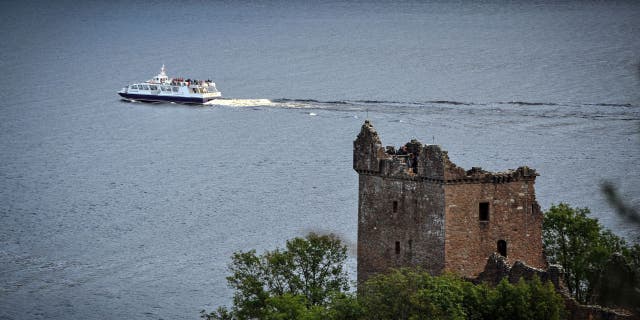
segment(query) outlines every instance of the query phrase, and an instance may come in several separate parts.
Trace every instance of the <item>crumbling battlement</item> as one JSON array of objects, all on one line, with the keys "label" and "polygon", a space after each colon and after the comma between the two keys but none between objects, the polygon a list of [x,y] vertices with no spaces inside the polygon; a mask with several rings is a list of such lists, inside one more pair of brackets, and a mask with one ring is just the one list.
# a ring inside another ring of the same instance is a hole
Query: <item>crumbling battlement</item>
[{"label": "crumbling battlement", "polygon": [[370,275],[396,267],[420,267],[434,274],[447,270],[469,277],[475,277],[482,271],[488,257],[495,252],[540,268],[547,267],[542,251],[542,214],[536,201],[534,183],[538,175],[535,170],[525,166],[503,172],[489,172],[477,167],[466,170],[455,165],[449,158],[447,152],[437,145],[424,145],[416,140],[411,140],[400,153],[392,146],[384,147],[379,136],[371,122],[365,121],[354,143],[353,168],[359,175],[358,228],[358,282],[366,280]]},{"label": "crumbling battlement", "polygon": [[407,152],[416,156],[417,164],[414,171],[408,163],[410,155],[398,155],[395,146],[383,146],[377,132],[370,121],[366,120],[362,127],[361,131],[354,143],[354,170],[363,174],[373,174],[400,179],[421,180],[430,180],[442,183],[504,183],[522,180],[533,180],[538,175],[535,170],[525,166],[503,172],[492,172],[486,171],[479,167],[474,167],[468,170],[459,167],[450,160],[447,152],[437,145],[425,145],[414,139],[406,144]]}]

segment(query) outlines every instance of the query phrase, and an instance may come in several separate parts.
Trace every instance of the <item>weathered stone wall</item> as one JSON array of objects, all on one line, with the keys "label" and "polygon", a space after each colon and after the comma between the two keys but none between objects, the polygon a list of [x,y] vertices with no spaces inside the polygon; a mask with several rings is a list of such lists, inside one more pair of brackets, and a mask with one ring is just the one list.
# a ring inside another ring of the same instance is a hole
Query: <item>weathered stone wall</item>
[{"label": "weathered stone wall", "polygon": [[403,266],[421,267],[435,274],[439,273],[444,266],[444,223],[443,192],[442,185],[415,180],[393,179],[370,175],[361,174],[359,180],[358,251],[358,282],[366,281],[370,275]]},{"label": "weathered stone wall", "polygon": [[379,172],[379,158],[384,156],[384,151],[380,140],[377,133],[368,120],[363,125],[360,133],[354,143],[353,166],[356,171],[365,172]]},{"label": "weathered stone wall", "polygon": [[[486,281],[496,284],[505,277],[515,284],[520,278],[531,279],[535,274],[543,281],[551,281],[563,296],[571,319],[638,319],[596,306],[582,306],[567,294],[562,277],[562,270],[556,266],[547,267],[542,248],[542,213],[536,200],[534,185],[537,174],[535,170],[525,167],[498,173],[488,172],[476,167],[466,171],[450,161],[447,152],[434,145],[425,146],[414,139],[406,144],[407,150],[417,157],[417,165],[409,166],[409,156],[395,154],[395,147],[383,147],[380,138],[370,122],[366,120],[354,144],[353,166],[359,175],[358,244],[358,283],[362,283],[372,275],[396,267],[420,267],[434,274],[449,270],[476,281]],[[506,241],[506,257],[497,254],[499,240]],[[480,202],[488,208],[488,219],[480,219]]]},{"label": "weathered stone wall", "polygon": [[[536,175],[534,170],[524,167],[502,173],[490,173],[476,167],[466,171],[451,162],[446,151],[435,145],[423,145],[415,139],[406,144],[407,151],[415,156],[418,164],[410,166],[410,157],[406,155],[396,155],[394,147],[383,147],[380,138],[370,122],[366,120],[354,144],[353,167],[359,174],[358,249],[358,282],[364,281],[372,274],[384,271],[391,267],[408,267],[419,266],[435,274],[439,273],[445,268],[465,276],[476,276],[486,263],[486,257],[496,251],[498,239],[507,242],[507,255],[538,267],[545,267],[541,236],[542,215],[535,200],[534,182]],[[488,202],[490,211],[489,221],[479,222],[478,207],[480,202]]]},{"label": "weathered stone wall", "polygon": [[564,300],[568,320],[581,320],[585,319],[594,320],[638,320],[640,317],[630,312],[618,311],[605,308],[595,305],[582,305],[572,298],[565,287],[562,267],[558,265],[551,265],[545,270],[532,267],[520,261],[515,261],[512,267],[507,258],[494,253],[487,259],[487,263],[481,273],[475,278],[470,279],[476,283],[485,282],[496,286],[503,278],[507,278],[509,282],[515,284],[522,278],[530,281],[535,275],[543,282],[549,281],[553,283],[557,292],[561,295]]},{"label": "weathered stone wall", "polygon": [[[498,240],[506,241],[506,254],[510,259],[523,261],[530,265],[541,268],[546,267],[542,245],[542,214],[535,199],[534,182],[535,176],[525,177],[516,175],[515,179],[508,181],[485,181],[476,174],[470,174],[459,180],[448,180],[444,187],[446,208],[445,213],[445,253],[446,269],[468,277],[478,276],[491,254],[498,251]],[[480,221],[480,205],[483,201],[489,208],[488,220]],[[475,168],[471,171],[481,172],[479,168]]]},{"label": "weathered stone wall", "polygon": [[442,150],[438,145],[428,145],[423,148],[418,156],[418,166],[417,174],[424,180],[436,181],[440,183],[444,183],[445,159],[448,159],[447,152]]},{"label": "weathered stone wall", "polygon": [[566,293],[564,282],[564,269],[559,265],[549,265],[546,269],[542,269],[529,266],[521,261],[515,261],[515,263],[510,263],[511,260],[496,253],[494,253],[487,257],[487,261],[481,273],[476,277],[471,277],[475,283],[486,282],[496,286],[503,278],[507,278],[509,282],[514,284],[518,282],[521,277],[527,280],[532,280],[535,275],[543,282],[549,281],[553,283],[557,290]]},{"label": "weathered stone wall", "polygon": [[[358,244],[358,282],[365,281],[370,275],[388,270],[389,268],[406,266],[421,267],[435,274],[441,272],[444,266],[444,195],[442,182],[419,178],[408,165],[408,156],[398,156],[384,152],[379,138],[372,125],[367,120],[354,143],[354,168],[359,174]],[[409,152],[418,155],[423,154],[423,146],[416,140],[408,144]]]}]

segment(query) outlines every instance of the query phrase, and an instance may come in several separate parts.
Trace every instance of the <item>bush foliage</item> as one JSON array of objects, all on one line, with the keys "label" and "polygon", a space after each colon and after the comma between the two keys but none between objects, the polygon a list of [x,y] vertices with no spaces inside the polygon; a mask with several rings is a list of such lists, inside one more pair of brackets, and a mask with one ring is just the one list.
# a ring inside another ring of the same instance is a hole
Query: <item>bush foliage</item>
[{"label": "bush foliage", "polygon": [[601,277],[606,273],[606,269],[609,261],[616,252],[622,254],[630,268],[635,270],[636,275],[630,274],[631,278],[638,278],[638,258],[640,251],[638,245],[629,247],[624,239],[620,238],[605,228],[595,219],[588,216],[590,212],[588,208],[575,208],[563,203],[553,205],[545,214],[543,225],[543,238],[545,254],[550,263],[556,263],[562,265],[565,270],[565,279],[568,290],[580,303],[597,303],[597,285],[602,281]]},{"label": "bush foliage", "polygon": [[[484,284],[476,285],[452,274],[433,276],[424,271],[412,269],[398,269],[372,277],[360,287],[358,296],[349,290],[348,277],[344,268],[347,249],[334,235],[319,235],[311,233],[304,238],[295,238],[288,241],[284,249],[277,249],[257,255],[255,250],[235,253],[229,266],[231,274],[227,279],[229,285],[234,291],[232,308],[221,307],[211,313],[201,312],[201,318],[222,320],[259,319],[285,320],[290,319],[416,319],[562,319],[564,315],[564,302],[551,283],[542,284],[537,277],[528,282],[521,280],[514,285],[503,279],[495,288]],[[640,295],[640,246],[628,246],[624,240],[601,226],[597,220],[589,217],[587,208],[573,208],[566,204],[553,205],[546,213],[543,224],[543,240],[546,255],[550,263],[560,263],[565,269],[565,280],[570,293],[581,303],[601,302],[615,306],[638,308],[635,295]],[[630,292],[625,299],[615,296],[616,290]],[[611,288],[613,283],[620,287]]]},{"label": "bush foliage", "polygon": [[288,241],[285,250],[277,249],[258,256],[255,251],[234,253],[230,267],[231,275],[227,279],[230,287],[234,289],[233,306],[229,309],[222,307],[210,313],[202,311],[202,319],[271,319],[275,320],[300,319],[478,319],[562,319],[564,303],[551,283],[543,284],[537,278],[529,282],[523,280],[516,284],[510,284],[505,280],[495,287],[476,285],[450,274],[435,277],[422,270],[404,269],[392,270],[388,273],[374,276],[361,286],[359,296],[349,291],[344,264],[346,257],[346,247],[335,237],[310,234],[305,238],[296,238]]},{"label": "bush foliage", "polygon": [[521,279],[515,286],[504,279],[495,288],[484,284],[476,285],[451,274],[433,277],[426,272],[409,269],[398,269],[386,274],[376,275],[366,282],[358,299],[368,319],[449,319],[453,320],[474,319],[562,319],[564,315],[564,302],[551,283],[543,284],[537,277],[528,282]]}]

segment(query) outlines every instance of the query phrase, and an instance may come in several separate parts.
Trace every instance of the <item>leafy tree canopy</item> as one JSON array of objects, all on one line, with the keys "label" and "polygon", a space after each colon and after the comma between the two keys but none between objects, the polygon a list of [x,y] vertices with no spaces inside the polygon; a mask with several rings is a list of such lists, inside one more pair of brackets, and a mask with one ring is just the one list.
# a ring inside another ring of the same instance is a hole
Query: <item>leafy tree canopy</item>
[{"label": "leafy tree canopy", "polygon": [[516,284],[510,284],[505,278],[495,289],[484,284],[476,285],[451,274],[434,277],[423,271],[408,269],[398,269],[386,274],[380,274],[373,277],[365,283],[358,301],[362,306],[367,319],[406,319],[410,320],[427,319],[446,319],[456,320],[471,319],[475,320],[488,319],[562,319],[564,315],[564,302],[551,283],[542,284],[536,276],[530,283],[522,280]]},{"label": "leafy tree canopy", "polygon": [[627,260],[631,268],[635,268],[636,275],[631,274],[630,277],[638,279],[638,246],[628,247],[625,241],[608,230],[604,229],[597,220],[588,216],[590,212],[588,208],[575,208],[563,203],[553,205],[545,214],[543,225],[543,235],[544,249],[549,262],[561,264],[565,270],[565,278],[568,289],[573,296],[581,303],[593,303],[597,302],[598,283],[604,283],[607,279],[601,279],[606,270],[607,265],[614,253],[621,253]]},{"label": "leafy tree canopy", "polygon": [[229,269],[232,275],[227,278],[229,286],[234,289],[233,307],[231,311],[221,308],[210,314],[203,313],[203,318],[214,319],[250,319],[254,318],[265,319],[300,319],[313,316],[309,314],[320,312],[318,307],[325,306],[333,302],[334,297],[348,290],[348,276],[344,268],[347,249],[336,236],[311,233],[304,238],[297,238],[287,241],[285,249],[277,249],[258,256],[254,250],[233,254]]},{"label": "leafy tree canopy", "polygon": [[505,281],[494,288],[484,285],[475,285],[452,274],[434,277],[425,271],[410,269],[392,270],[388,273],[375,276],[362,285],[358,296],[348,291],[347,278],[343,265],[346,258],[346,249],[336,237],[310,234],[304,238],[296,238],[288,241],[285,249],[278,249],[258,255],[253,251],[234,253],[229,268],[232,274],[227,279],[229,284],[235,291],[231,310],[222,307],[211,313],[202,312],[201,317],[208,320],[263,319],[276,320],[303,319],[307,320],[322,319],[336,320],[359,319],[510,319],[560,319],[563,313],[564,303],[551,284],[542,284],[537,278],[530,282],[521,281],[516,286]]}]

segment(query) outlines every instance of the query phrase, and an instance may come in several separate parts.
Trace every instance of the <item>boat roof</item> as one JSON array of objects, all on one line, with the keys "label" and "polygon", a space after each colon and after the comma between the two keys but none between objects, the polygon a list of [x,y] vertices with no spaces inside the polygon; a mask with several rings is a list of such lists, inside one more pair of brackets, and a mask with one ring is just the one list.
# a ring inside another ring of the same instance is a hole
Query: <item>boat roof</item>
[{"label": "boat roof", "polygon": [[165,66],[163,63],[160,73],[150,80],[146,82],[153,83],[162,83],[169,80],[168,76],[166,74],[165,70]]}]

